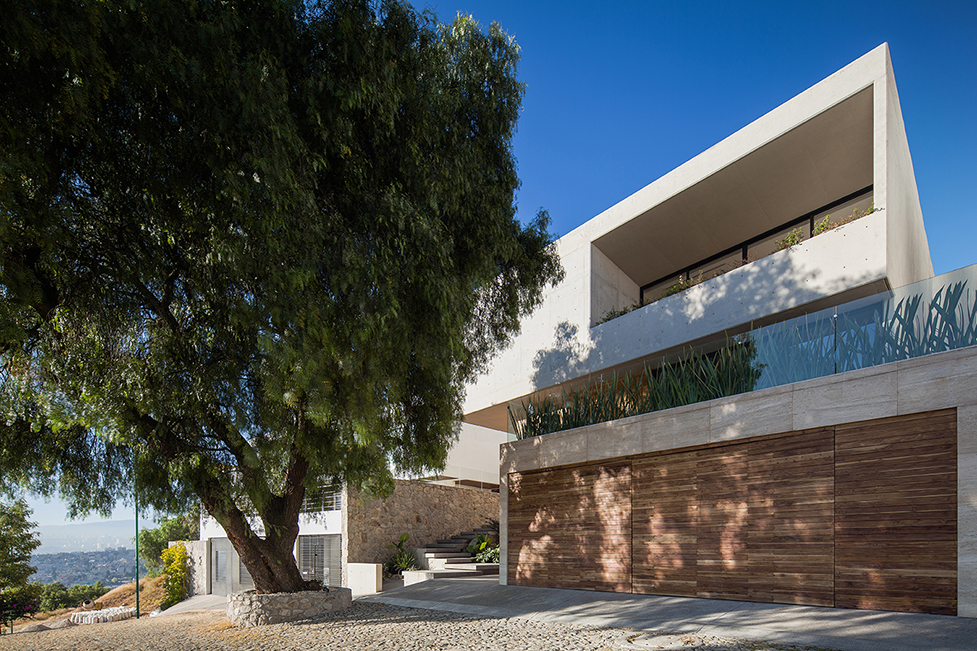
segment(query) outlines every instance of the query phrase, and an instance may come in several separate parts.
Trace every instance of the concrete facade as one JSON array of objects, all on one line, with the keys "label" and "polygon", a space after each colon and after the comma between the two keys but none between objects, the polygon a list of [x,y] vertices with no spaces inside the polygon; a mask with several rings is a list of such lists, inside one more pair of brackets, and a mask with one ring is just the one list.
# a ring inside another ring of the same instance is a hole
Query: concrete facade
[{"label": "concrete facade", "polygon": [[[489,372],[467,388],[466,422],[501,431],[508,430],[506,407],[510,401],[561,393],[563,388],[585,383],[607,372],[636,368],[688,346],[704,345],[713,339],[891,289],[933,276],[933,271],[887,44],[875,49],[559,239],[555,244],[565,271],[564,281],[547,293],[542,306],[522,324],[522,332],[494,362]],[[684,275],[693,279],[701,269],[704,282],[681,293],[640,307],[626,316],[598,325],[605,313],[639,303],[643,289]],[[807,223],[842,210],[856,200],[878,211],[813,238]],[[802,244],[774,253],[776,241],[800,218],[807,233]],[[713,277],[716,256],[729,258],[725,274]]]},{"label": "concrete facade", "polygon": [[958,498],[958,568],[958,616],[977,618],[977,416],[977,346],[962,349],[825,377],[649,414],[508,443],[501,447],[501,535],[502,545],[500,577],[505,583],[507,572],[507,479],[509,473],[577,464],[765,435],[951,408],[957,409]]}]

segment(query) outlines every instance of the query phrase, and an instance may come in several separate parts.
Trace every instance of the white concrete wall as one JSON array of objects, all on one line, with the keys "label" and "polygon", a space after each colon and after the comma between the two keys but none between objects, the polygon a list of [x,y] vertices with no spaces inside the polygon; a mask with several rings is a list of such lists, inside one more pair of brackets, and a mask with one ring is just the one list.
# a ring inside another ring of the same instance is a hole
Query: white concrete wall
[{"label": "white concrete wall", "polygon": [[877,207],[884,208],[888,223],[887,243],[888,273],[892,287],[897,287],[933,276],[933,268],[926,236],[910,152],[889,53],[886,47],[885,54],[885,74],[875,85],[876,122],[874,135],[876,164],[875,199]]},{"label": "white concrete wall", "polygon": [[602,252],[596,247],[591,244],[591,281],[590,304],[590,326],[594,325],[608,312],[625,308],[638,303],[640,299],[640,287]]},{"label": "white concrete wall", "polygon": [[957,408],[958,500],[958,616],[977,618],[977,390],[977,350],[975,346],[686,406],[504,444],[501,449],[500,489],[501,582],[506,583],[507,559],[508,473],[567,465],[765,435],[951,408]]},{"label": "white concrete wall", "polygon": [[382,587],[383,565],[370,563],[349,563],[347,569],[347,577],[348,583],[347,587],[351,590],[353,596],[375,594],[382,591]]},{"label": "white concrete wall", "polygon": [[[342,514],[339,510],[313,514],[301,513],[299,517],[299,535],[308,535],[341,533],[342,527]],[[207,540],[213,538],[226,538],[227,534],[221,525],[213,517],[202,515],[200,521],[200,540]],[[264,527],[259,517],[249,519],[253,531],[260,536],[264,536]]]},{"label": "white concrete wall", "polygon": [[[525,321],[512,346],[493,361],[490,371],[468,388],[464,412],[471,413],[635,359],[852,289],[895,287],[933,276],[887,45],[882,45],[571,232],[556,242],[567,278],[547,295],[541,308]],[[617,309],[637,298],[638,287],[591,242],[866,88],[873,88],[874,176],[876,204],[882,211],[731,272],[593,329],[588,327],[609,309]]]},{"label": "white concrete wall", "polygon": [[[704,282],[684,292],[656,302],[594,328],[587,327],[586,314],[579,306],[588,304],[585,284],[583,293],[578,278],[570,278],[546,299],[544,308],[493,367],[492,372],[468,389],[467,412],[507,401],[571,379],[578,378],[706,336],[747,326],[753,321],[886,279],[886,213],[878,212]],[[575,287],[579,292],[568,291],[565,286]]]},{"label": "white concrete wall", "polygon": [[507,433],[467,423],[461,423],[458,441],[449,451],[444,470],[444,474],[448,476],[493,484],[497,483],[499,445],[507,440]]},{"label": "white concrete wall", "polygon": [[565,272],[564,280],[546,293],[542,305],[529,317],[522,320],[520,333],[515,337],[512,345],[501,353],[492,361],[490,371],[466,388],[465,414],[496,404],[503,403],[524,393],[519,391],[530,384],[529,378],[535,363],[549,364],[551,360],[547,358],[536,360],[537,353],[551,345],[555,338],[568,350],[584,349],[589,343],[591,272],[590,240],[586,234],[586,229],[577,229],[578,234],[562,238],[555,244]]}]

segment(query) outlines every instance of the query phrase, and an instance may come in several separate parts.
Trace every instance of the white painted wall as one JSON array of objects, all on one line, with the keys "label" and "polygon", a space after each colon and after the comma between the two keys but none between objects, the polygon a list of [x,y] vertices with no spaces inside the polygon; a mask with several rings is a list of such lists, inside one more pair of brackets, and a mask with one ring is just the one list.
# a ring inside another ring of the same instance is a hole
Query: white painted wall
[{"label": "white painted wall", "polygon": [[[342,531],[341,512],[337,510],[315,514],[302,513],[299,517],[300,535],[329,534],[338,534]],[[200,521],[200,540],[207,540],[213,538],[226,538],[227,534],[220,524],[213,517],[202,515]],[[264,536],[264,528],[260,518],[250,518],[249,522],[254,532],[259,536]]]}]

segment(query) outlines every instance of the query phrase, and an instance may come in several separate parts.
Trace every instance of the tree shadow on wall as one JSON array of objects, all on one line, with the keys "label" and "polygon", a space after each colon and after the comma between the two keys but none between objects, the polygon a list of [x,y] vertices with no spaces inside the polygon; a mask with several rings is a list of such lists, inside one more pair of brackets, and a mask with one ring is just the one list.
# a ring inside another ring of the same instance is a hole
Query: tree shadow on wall
[{"label": "tree shadow on wall", "polygon": [[631,462],[608,464],[510,475],[509,514],[509,578],[513,585],[623,592],[631,592]]}]

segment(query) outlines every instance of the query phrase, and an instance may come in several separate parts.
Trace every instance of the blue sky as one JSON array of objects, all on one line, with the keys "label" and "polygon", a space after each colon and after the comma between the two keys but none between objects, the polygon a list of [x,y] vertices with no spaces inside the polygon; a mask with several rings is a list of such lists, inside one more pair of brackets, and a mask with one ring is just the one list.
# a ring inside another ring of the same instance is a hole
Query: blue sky
[{"label": "blue sky", "polygon": [[[446,0],[414,5],[434,9],[441,21],[451,21],[458,12],[469,13],[484,26],[498,21],[523,49],[519,77],[528,85],[514,148],[523,185],[518,195],[520,218],[528,221],[541,206],[549,210],[555,235],[563,235],[884,42],[889,44],[934,267],[938,274],[977,262],[977,5],[974,0],[861,2],[545,2],[494,0]],[[35,520],[43,524],[64,524],[64,505],[34,500]],[[132,508],[118,508],[112,519],[132,518]]]},{"label": "blue sky", "polygon": [[484,26],[497,20],[522,48],[520,78],[528,84],[515,145],[522,185],[518,199],[521,220],[530,219],[541,206],[549,210],[554,234],[563,235],[884,42],[889,44],[935,271],[941,273],[977,262],[977,202],[971,196],[977,180],[977,1],[857,2],[535,2],[500,0],[441,0],[427,4],[446,22],[459,12],[470,13]]}]

